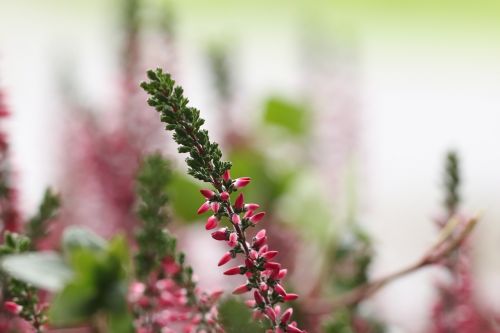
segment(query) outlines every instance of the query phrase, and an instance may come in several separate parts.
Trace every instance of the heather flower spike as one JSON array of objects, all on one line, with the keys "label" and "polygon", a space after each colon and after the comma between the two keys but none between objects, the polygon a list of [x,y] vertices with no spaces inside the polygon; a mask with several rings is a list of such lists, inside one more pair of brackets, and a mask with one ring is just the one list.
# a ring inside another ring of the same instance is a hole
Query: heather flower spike
[{"label": "heather flower spike", "polygon": [[[179,145],[179,153],[188,153],[187,162],[189,174],[198,179],[210,184],[214,188],[201,190],[202,194],[211,204],[219,219],[226,218],[229,222],[230,228],[219,229],[211,234],[212,238],[219,241],[226,241],[230,249],[219,261],[218,266],[223,265],[237,255],[241,256],[246,266],[229,269],[225,274],[232,273],[242,274],[247,278],[246,282],[234,290],[233,294],[242,294],[253,290],[255,303],[254,310],[254,318],[261,318],[266,317],[270,319],[271,331],[276,333],[283,332],[299,333],[303,331],[290,324],[286,326],[277,322],[275,306],[279,303],[296,299],[296,295],[286,293],[281,284],[281,280],[286,274],[286,270],[282,269],[280,264],[268,261],[276,256],[277,252],[268,250],[266,233],[264,229],[260,230],[253,239],[248,239],[246,230],[261,222],[265,216],[265,212],[256,212],[260,205],[253,203],[245,204],[244,197],[240,192],[232,205],[230,198],[232,193],[249,185],[251,180],[248,176],[232,179],[230,173],[231,163],[221,160],[222,153],[217,143],[211,142],[207,131],[201,128],[204,123],[198,110],[188,106],[188,100],[183,94],[183,89],[176,85],[169,74],[164,73],[160,68],[154,71],[148,71],[148,82],[144,82],[140,85],[150,96],[147,102],[161,114],[161,121],[166,123],[166,129],[174,132],[173,138]],[[207,226],[212,227],[213,223],[211,219]],[[218,203],[217,210],[213,207],[214,203]]]}]

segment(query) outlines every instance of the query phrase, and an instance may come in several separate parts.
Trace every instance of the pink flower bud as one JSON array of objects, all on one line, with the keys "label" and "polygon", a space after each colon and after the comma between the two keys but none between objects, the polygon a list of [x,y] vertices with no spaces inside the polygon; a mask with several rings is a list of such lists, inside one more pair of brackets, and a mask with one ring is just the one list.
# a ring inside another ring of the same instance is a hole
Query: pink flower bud
[{"label": "pink flower bud", "polygon": [[239,225],[241,223],[241,219],[239,215],[237,214],[233,214],[231,218],[232,223],[235,225]]},{"label": "pink flower bud", "polygon": [[257,304],[260,305],[264,304],[265,302],[264,298],[257,289],[256,291],[255,289],[254,294],[254,298]]},{"label": "pink flower bud", "polygon": [[260,247],[258,251],[260,255],[268,251],[268,246],[267,244],[265,245],[261,247]]},{"label": "pink flower bud", "polygon": [[256,214],[252,216],[251,216],[249,220],[255,225],[256,224],[262,220],[266,213],[265,212],[261,212]]},{"label": "pink flower bud", "polygon": [[249,286],[246,284],[244,284],[234,289],[232,293],[236,295],[245,293],[251,290]]},{"label": "pink flower bud", "polygon": [[249,203],[244,205],[245,210],[250,211],[254,211],[258,209],[259,207],[260,209],[260,205],[259,205],[255,203]]},{"label": "pink flower bud", "polygon": [[259,249],[262,246],[267,242],[267,237],[263,237],[265,238],[256,239],[253,245],[253,246],[255,249]]},{"label": "pink flower bud", "polygon": [[218,264],[218,266],[221,266],[225,264],[231,260],[232,258],[231,252],[226,252],[219,261]]},{"label": "pink flower bud", "polygon": [[285,290],[280,284],[276,284],[274,287],[274,290],[280,295],[284,297],[287,295]]},{"label": "pink flower bud", "polygon": [[228,228],[222,228],[217,231],[213,232],[211,235],[213,239],[221,241],[226,240],[228,240],[227,229]]},{"label": "pink flower bud", "polygon": [[216,290],[212,292],[209,297],[210,297],[211,302],[215,302],[223,295],[224,291],[222,290]]},{"label": "pink flower bud", "polygon": [[280,280],[285,278],[287,274],[287,269],[282,269],[279,271],[278,278],[279,280],[280,278]]},{"label": "pink flower bud", "polygon": [[264,253],[263,252],[262,257],[265,258],[267,260],[269,260],[275,257],[278,253],[278,251],[268,251]]},{"label": "pink flower bud", "polygon": [[214,213],[218,213],[218,212],[220,209],[220,203],[218,202],[212,202],[210,208],[211,206],[211,208]]},{"label": "pink flower bud", "polygon": [[221,193],[220,196],[221,200],[224,201],[228,201],[229,199],[229,193],[225,191]]},{"label": "pink flower bud", "polygon": [[259,288],[262,292],[266,292],[268,289],[268,285],[266,283],[262,282],[259,284]]},{"label": "pink flower bud", "polygon": [[258,232],[257,233],[255,237],[256,239],[260,239],[265,237],[266,235],[266,231],[267,230],[263,229]]},{"label": "pink flower bud", "polygon": [[253,260],[256,260],[258,257],[258,252],[254,250],[250,250],[249,254],[249,258]]},{"label": "pink flower bud", "polygon": [[14,302],[10,301],[5,301],[4,304],[4,310],[12,314],[17,315],[22,312],[23,307]]},{"label": "pink flower bud", "polygon": [[230,170],[226,170],[223,175],[223,180],[226,182],[230,180],[231,179]]},{"label": "pink flower bud", "polygon": [[237,210],[242,210],[244,206],[244,198],[243,193],[240,193],[237,197],[234,204],[234,208]]},{"label": "pink flower bud", "polygon": [[266,307],[265,310],[265,312],[269,319],[274,323],[276,320],[276,314],[273,308],[269,307]]},{"label": "pink flower bud", "polygon": [[299,329],[295,326],[291,325],[288,325],[287,328],[287,332],[292,333],[303,333],[305,332]]},{"label": "pink flower bud", "polygon": [[276,262],[266,262],[264,266],[267,269],[274,270],[278,270],[278,272],[281,268],[281,264],[280,264]]},{"label": "pink flower bud", "polygon": [[234,186],[237,188],[241,188],[246,186],[250,183],[251,179],[252,178],[246,177],[240,177],[242,178],[237,178],[234,183]]},{"label": "pink flower bud", "polygon": [[210,209],[210,205],[208,201],[207,201],[203,203],[199,208],[197,212],[198,215],[202,214],[206,212]]},{"label": "pink flower bud", "polygon": [[[218,223],[218,219],[214,216],[213,215],[208,218],[205,226],[206,230],[210,230],[216,228]],[[213,237],[213,234],[212,235]]]},{"label": "pink flower bud", "polygon": [[246,211],[243,217],[246,219],[247,219],[254,215],[254,211],[249,211],[251,210],[247,211]]},{"label": "pink flower bud", "polygon": [[284,296],[284,301],[293,301],[297,299],[298,299],[298,295],[297,294],[289,293]]},{"label": "pink flower bud", "polygon": [[232,248],[234,248],[238,243],[238,238],[237,234],[233,232],[233,233],[230,234],[229,237],[228,245]]},{"label": "pink flower bud", "polygon": [[222,274],[227,275],[234,275],[243,274],[241,273],[245,270],[244,267],[240,266],[236,266],[236,267],[231,268],[227,270]]},{"label": "pink flower bud", "polygon": [[281,317],[281,320],[280,320],[282,324],[287,324],[291,317],[293,313],[293,309],[292,308],[288,308],[283,314]]},{"label": "pink flower bud", "polygon": [[201,189],[200,192],[205,198],[209,200],[213,198],[215,196],[215,192],[208,189]]},{"label": "pink flower bud", "polygon": [[253,268],[254,266],[254,264],[252,260],[248,258],[246,258],[245,261],[245,266],[249,269]]}]

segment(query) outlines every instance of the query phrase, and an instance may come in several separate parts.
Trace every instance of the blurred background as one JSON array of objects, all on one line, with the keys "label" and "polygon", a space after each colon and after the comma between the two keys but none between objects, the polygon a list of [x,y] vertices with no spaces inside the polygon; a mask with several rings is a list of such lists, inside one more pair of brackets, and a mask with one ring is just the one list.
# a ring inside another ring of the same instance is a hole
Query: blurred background
[{"label": "blurred background", "polygon": [[[197,184],[184,174],[184,164],[154,111],[146,107],[146,96],[137,88],[147,68],[164,67],[184,88],[193,105],[200,109],[212,137],[221,143],[227,159],[234,161],[233,175],[254,177],[248,198],[261,203],[271,213],[266,223],[272,243],[283,250],[281,260],[292,270],[291,284],[299,293],[316,297],[326,288],[334,296],[340,283],[328,280],[344,273],[335,271],[333,262],[342,260],[341,249],[368,259],[363,274],[375,279],[414,262],[436,241],[438,230],[433,220],[442,212],[444,159],[449,148],[457,151],[462,163],[462,211],[481,214],[481,221],[472,238],[470,251],[474,306],[492,316],[500,312],[500,233],[498,197],[500,193],[500,158],[495,144],[500,138],[500,4],[495,1],[230,1],[160,0],[66,1],[4,0],[0,2],[0,84],[12,116],[2,127],[9,134],[11,161],[23,213],[32,213],[48,184],[62,193],[63,214],[51,237],[57,238],[65,224],[86,224],[106,236],[133,230],[134,175],[141,156],[159,149],[175,162],[176,170],[171,190],[175,232],[205,287],[225,286],[228,291],[237,281],[225,278],[213,265],[224,251],[207,237],[195,212],[200,203]],[[393,283],[363,304],[361,312],[383,324],[386,332],[429,332],[435,315],[432,310],[438,296],[435,285],[443,273],[439,268],[426,269]],[[204,257],[189,255],[202,247]]]}]

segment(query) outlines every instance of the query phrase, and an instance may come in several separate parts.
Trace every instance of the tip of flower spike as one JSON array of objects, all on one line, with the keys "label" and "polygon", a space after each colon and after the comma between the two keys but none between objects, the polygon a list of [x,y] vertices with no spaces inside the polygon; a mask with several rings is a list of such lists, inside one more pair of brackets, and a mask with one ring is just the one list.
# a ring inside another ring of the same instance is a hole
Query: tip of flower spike
[{"label": "tip of flower spike", "polygon": [[200,215],[206,212],[210,209],[210,205],[207,201],[203,203],[199,208],[197,212],[198,215]]},{"label": "tip of flower spike", "polygon": [[209,200],[213,198],[215,194],[215,192],[208,189],[201,189],[200,192],[205,198]]},{"label": "tip of flower spike", "polygon": [[236,295],[242,294],[247,292],[251,290],[249,286],[246,284],[244,284],[234,289],[232,293]]},{"label": "tip of flower spike", "polygon": [[218,264],[218,266],[221,266],[225,264],[231,260],[232,258],[231,254],[230,252],[226,252],[219,261]]},{"label": "tip of flower spike", "polygon": [[213,215],[208,218],[206,223],[205,226],[206,230],[210,230],[216,228],[218,223],[218,219],[214,216]]}]

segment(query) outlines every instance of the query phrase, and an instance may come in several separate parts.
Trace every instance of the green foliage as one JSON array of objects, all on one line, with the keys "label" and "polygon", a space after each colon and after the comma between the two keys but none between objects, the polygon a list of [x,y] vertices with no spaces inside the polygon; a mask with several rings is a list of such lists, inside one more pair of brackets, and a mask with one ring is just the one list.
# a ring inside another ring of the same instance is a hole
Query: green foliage
[{"label": "green foliage", "polygon": [[310,126],[310,113],[306,107],[292,103],[283,99],[273,97],[266,102],[264,114],[264,121],[269,124],[276,126],[284,130],[288,133],[295,136],[302,136],[307,134]]},{"label": "green foliage", "polygon": [[139,172],[137,179],[137,193],[140,199],[138,211],[138,216],[143,222],[141,227],[136,234],[136,238],[138,245],[138,252],[135,257],[135,264],[137,276],[141,279],[145,279],[160,266],[162,260],[166,257],[175,255],[176,242],[175,238],[170,235],[165,228],[168,218],[165,205],[169,202],[166,192],[167,185],[170,180],[170,171],[168,163],[160,155],[156,154],[146,158]]},{"label": "green foliage", "polygon": [[161,114],[161,121],[167,124],[166,129],[174,132],[173,138],[179,145],[178,151],[181,153],[188,153],[189,155],[186,160],[188,167],[188,173],[198,179],[207,182],[212,182],[217,179],[220,179],[224,172],[232,167],[230,163],[222,161],[222,153],[217,143],[210,141],[207,131],[200,128],[204,124],[204,120],[200,118],[200,112],[195,108],[188,106],[188,99],[184,97],[182,87],[176,86],[174,81],[169,74],[165,73],[159,68],[154,71],[151,70],[147,72],[149,82],[142,82],[141,87],[151,96],[148,100],[149,105],[155,108]]},{"label": "green foliage", "polygon": [[355,333],[359,332],[374,333],[381,333],[385,332],[384,326],[377,322],[373,320],[363,318],[359,316],[356,312],[349,308],[341,308],[335,310],[333,317],[325,323],[323,333]]},{"label": "green foliage", "polygon": [[264,332],[265,330],[264,326],[259,321],[253,320],[251,312],[245,304],[239,300],[234,298],[227,298],[219,306],[219,319],[226,333],[253,333]]},{"label": "green foliage", "polygon": [[55,195],[50,188],[45,191],[44,196],[38,210],[37,214],[30,219],[27,224],[26,228],[26,234],[31,240],[33,248],[39,240],[44,238],[47,234],[47,225],[51,220],[55,218],[58,212],[60,205],[60,198],[56,193]]},{"label": "green foliage", "polygon": [[[31,323],[37,332],[40,332],[42,325],[46,322],[46,317],[43,309],[38,308],[38,303],[39,301],[36,288],[24,281],[12,277],[2,272],[0,277],[2,288],[2,295],[3,299],[13,301],[23,307],[20,316]],[[25,236],[13,233],[6,232],[4,236],[4,242],[0,247],[0,256],[2,259],[2,269],[5,271],[3,264],[6,259],[5,257],[19,255],[29,250],[31,245],[30,239]]]},{"label": "green foliage", "polygon": [[64,261],[61,256],[54,252],[28,252],[30,253],[13,254],[6,256],[2,261],[2,269],[12,277],[30,284],[39,288],[51,291],[56,291],[61,290],[70,279],[72,275],[71,270]]},{"label": "green foliage", "polygon": [[131,318],[128,313],[126,300],[127,288],[127,279],[129,268],[127,245],[123,238],[117,237],[109,243],[105,249],[98,251],[93,248],[72,248],[68,255],[69,264],[73,271],[73,277],[56,297],[50,310],[51,323],[57,326],[62,326],[80,324],[89,320],[94,323],[102,315],[107,322],[108,331],[113,333],[126,332],[133,332],[133,328]]},{"label": "green foliage", "polygon": [[445,206],[450,214],[454,214],[460,202],[460,195],[459,190],[461,178],[460,175],[460,167],[458,155],[455,151],[449,151],[446,157],[446,160],[444,174],[445,200]]}]

